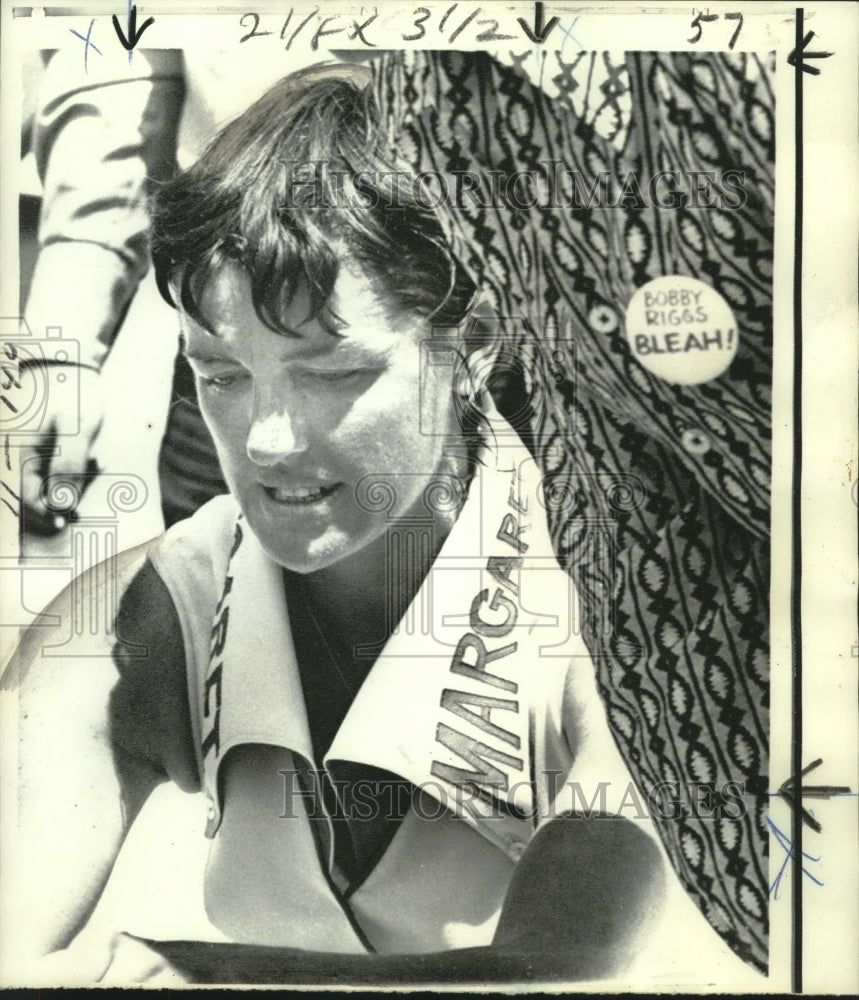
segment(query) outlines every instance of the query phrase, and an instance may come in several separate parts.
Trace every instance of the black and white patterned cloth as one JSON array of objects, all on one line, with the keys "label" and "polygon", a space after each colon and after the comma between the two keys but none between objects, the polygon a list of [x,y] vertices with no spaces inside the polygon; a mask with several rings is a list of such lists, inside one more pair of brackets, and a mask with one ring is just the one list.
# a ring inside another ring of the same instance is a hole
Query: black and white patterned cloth
[{"label": "black and white patterned cloth", "polygon": [[[749,53],[578,55],[568,61],[549,53],[542,67],[545,89],[518,67],[481,53],[414,52],[390,54],[374,65],[376,94],[391,144],[414,172],[469,172],[504,179],[525,170],[541,196],[528,212],[502,199],[485,208],[474,198],[445,198],[437,211],[454,252],[506,322],[513,350],[530,370],[531,446],[544,475],[554,549],[581,593],[585,632],[614,739],[642,792],[659,795],[664,782],[714,788],[714,816],[687,810],[659,821],[661,835],[682,882],[712,925],[740,957],[761,970],[767,967],[768,611],[774,117],[771,66]],[[704,281],[723,297],[735,315],[740,345],[725,374],[698,385],[673,384],[645,370],[626,344],[625,309],[636,288],[663,275],[685,275]],[[728,170],[741,179],[742,198],[685,199],[686,205],[664,209],[633,194],[612,207],[572,204],[563,171],[573,171],[587,189],[605,172],[616,186],[632,174],[643,192],[657,171],[672,171],[691,185],[700,170],[720,189]],[[736,818],[719,809],[720,793],[730,782],[742,787],[745,814]]]}]

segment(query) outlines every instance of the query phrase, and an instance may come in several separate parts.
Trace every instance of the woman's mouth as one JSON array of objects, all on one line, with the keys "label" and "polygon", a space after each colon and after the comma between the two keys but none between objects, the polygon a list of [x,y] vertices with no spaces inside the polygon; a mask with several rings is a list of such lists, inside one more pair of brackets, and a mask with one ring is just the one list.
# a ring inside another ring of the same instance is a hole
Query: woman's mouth
[{"label": "woman's mouth", "polygon": [[264,487],[266,494],[275,502],[286,505],[309,505],[320,501],[330,496],[338,489],[340,484],[335,484],[331,486],[302,486],[280,487]]}]

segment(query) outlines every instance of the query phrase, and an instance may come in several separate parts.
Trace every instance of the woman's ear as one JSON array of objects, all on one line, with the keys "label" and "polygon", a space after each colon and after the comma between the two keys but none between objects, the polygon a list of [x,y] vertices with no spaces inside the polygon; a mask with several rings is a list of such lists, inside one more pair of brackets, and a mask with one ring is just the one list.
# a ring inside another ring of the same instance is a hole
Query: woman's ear
[{"label": "woman's ear", "polygon": [[485,389],[508,391],[515,387],[517,396],[530,397],[534,385],[533,370],[533,357],[530,352],[535,347],[523,333],[524,318],[500,314],[488,294],[481,292],[475,299],[466,324],[461,329],[461,348],[475,385],[475,391],[480,395]]},{"label": "woman's ear", "polygon": [[503,347],[505,337],[504,325],[490,297],[485,291],[479,290],[476,294],[465,321],[460,327],[460,341],[459,348],[462,376],[467,384],[463,386],[479,410],[482,396],[488,388],[490,378]]}]

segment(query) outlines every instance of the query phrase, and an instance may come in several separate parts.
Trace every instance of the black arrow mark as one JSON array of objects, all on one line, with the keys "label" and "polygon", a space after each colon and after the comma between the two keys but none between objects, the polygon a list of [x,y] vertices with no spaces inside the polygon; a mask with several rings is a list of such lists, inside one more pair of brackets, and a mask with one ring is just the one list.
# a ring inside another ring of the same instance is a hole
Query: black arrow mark
[{"label": "black arrow mark", "polygon": [[518,22],[521,26],[527,35],[535,44],[543,44],[551,32],[558,23],[559,17],[552,17],[545,27],[543,25],[543,3],[538,1],[535,5],[534,27],[533,32],[524,18],[517,18]]},{"label": "black arrow mark", "polygon": [[121,44],[128,51],[133,50],[143,33],[154,21],[154,17],[149,17],[141,26],[139,31],[136,26],[137,12],[136,4],[129,9],[127,20],[128,34],[127,39],[123,32],[116,14],[112,16],[113,25]]},{"label": "black arrow mark", "polygon": [[[803,821],[816,832],[821,832],[822,828],[820,824],[802,805],[802,798],[812,798],[827,799],[835,795],[850,794],[851,788],[843,786],[805,786],[801,784],[801,779],[822,763],[822,759],[817,759],[801,771],[798,777],[794,775],[788,778],[779,788],[778,793],[793,809],[798,803]],[[799,787],[795,787],[799,780]]]},{"label": "black arrow mark", "polygon": [[799,51],[795,48],[790,54],[787,59],[788,64],[795,67],[799,61],[802,71],[815,75],[819,75],[821,71],[820,68],[806,65],[805,60],[812,59],[821,59],[830,57],[835,53],[827,52],[806,52],[805,50],[815,33],[810,30],[804,37]]}]

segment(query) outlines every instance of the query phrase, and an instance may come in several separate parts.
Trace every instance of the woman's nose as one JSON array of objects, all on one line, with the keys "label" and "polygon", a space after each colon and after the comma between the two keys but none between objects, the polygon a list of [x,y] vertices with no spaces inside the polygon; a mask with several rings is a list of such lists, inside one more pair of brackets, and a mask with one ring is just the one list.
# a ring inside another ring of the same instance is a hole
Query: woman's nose
[{"label": "woman's nose", "polygon": [[296,420],[284,409],[280,411],[271,410],[254,416],[247,439],[247,454],[254,463],[265,466],[277,464],[306,450],[305,436],[301,428],[301,422]]}]

